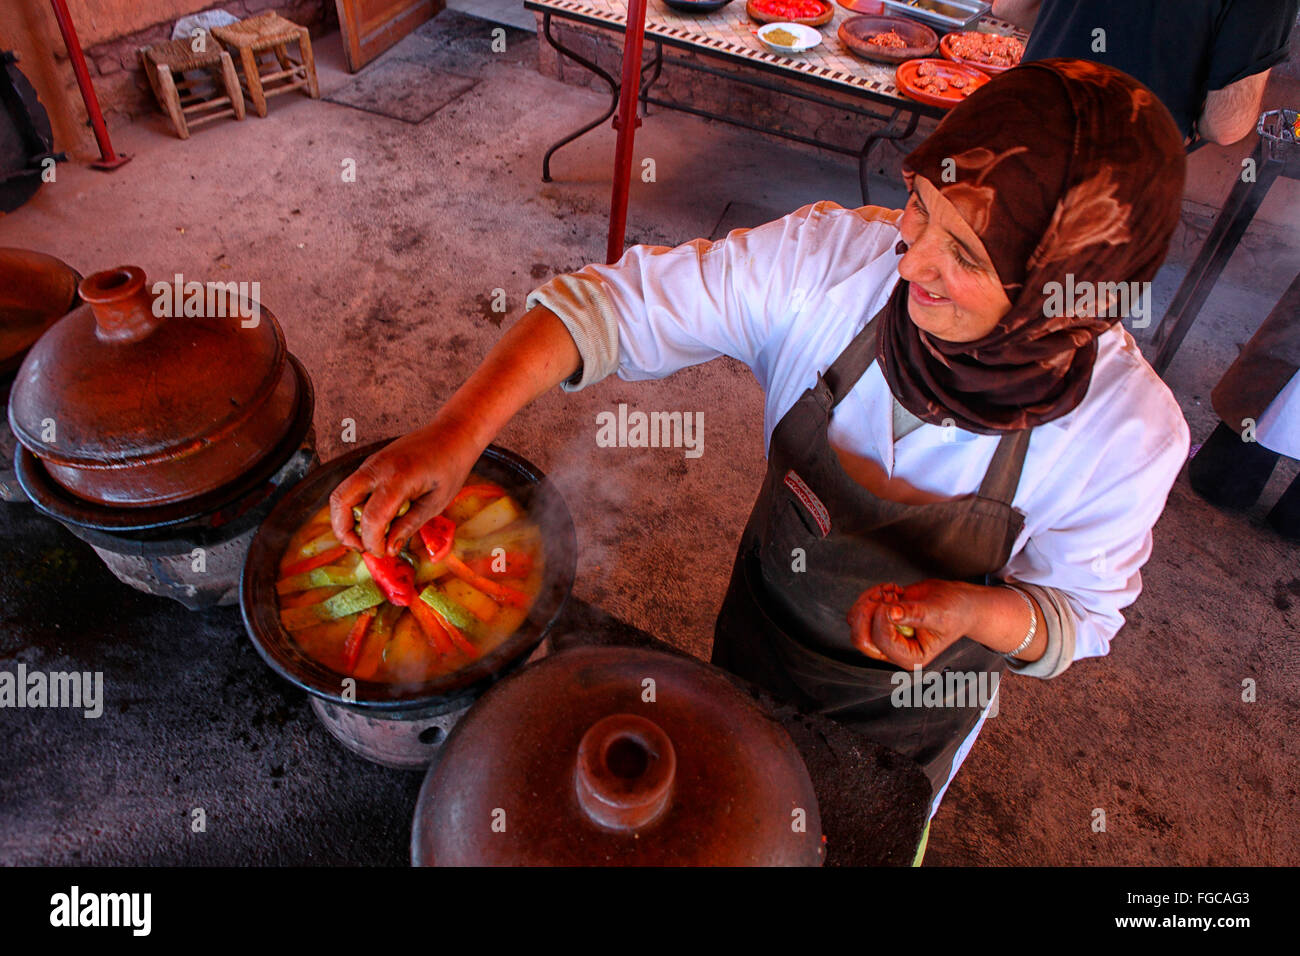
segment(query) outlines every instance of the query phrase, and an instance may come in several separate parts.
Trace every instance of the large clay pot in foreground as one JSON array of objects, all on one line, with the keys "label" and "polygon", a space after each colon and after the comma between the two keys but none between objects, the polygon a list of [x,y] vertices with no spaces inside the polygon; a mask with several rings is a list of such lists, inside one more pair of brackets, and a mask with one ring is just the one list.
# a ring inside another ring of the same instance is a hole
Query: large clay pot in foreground
[{"label": "large clay pot in foreground", "polygon": [[563,651],[528,667],[494,687],[457,724],[427,776],[417,804],[412,837],[412,858],[415,865],[821,865],[824,849],[817,799],[802,759],[783,727],[716,668],[678,655],[620,647],[586,647]]}]

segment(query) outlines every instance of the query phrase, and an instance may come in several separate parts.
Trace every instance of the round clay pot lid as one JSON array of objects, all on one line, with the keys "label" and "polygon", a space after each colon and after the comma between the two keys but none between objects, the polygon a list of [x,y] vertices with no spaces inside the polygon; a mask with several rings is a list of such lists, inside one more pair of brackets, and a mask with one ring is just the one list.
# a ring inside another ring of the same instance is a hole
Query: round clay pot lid
[{"label": "round clay pot lid", "polygon": [[75,270],[57,258],[29,250],[16,248],[0,248],[0,376],[17,368],[24,354],[52,324],[77,304],[77,287],[80,277]]},{"label": "round clay pot lid", "polygon": [[[14,383],[9,410],[10,424],[20,442],[44,461],[77,468],[118,467],[179,457],[221,441],[255,413],[276,387],[285,366],[287,349],[275,316],[255,302],[230,298],[222,290],[209,297],[204,283],[201,303],[191,294],[172,294],[173,279],[166,280],[167,291],[156,297],[142,270],[131,265],[89,275],[79,283],[84,304],[53,325],[29,352]],[[202,315],[185,314],[187,302],[191,311],[204,310]]]},{"label": "round clay pot lid", "polygon": [[416,808],[412,839],[412,862],[422,865],[819,865],[824,854],[816,796],[801,757],[783,728],[717,669],[678,655],[633,648],[585,647],[565,651],[532,665],[493,688],[459,721],[425,780]]}]

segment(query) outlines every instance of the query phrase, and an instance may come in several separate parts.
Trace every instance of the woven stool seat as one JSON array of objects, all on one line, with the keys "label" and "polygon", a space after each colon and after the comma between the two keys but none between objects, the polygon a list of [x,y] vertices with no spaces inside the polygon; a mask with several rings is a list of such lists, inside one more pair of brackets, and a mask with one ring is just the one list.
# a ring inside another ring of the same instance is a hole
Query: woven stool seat
[{"label": "woven stool seat", "polygon": [[272,11],[253,16],[230,25],[214,27],[212,31],[223,43],[240,48],[249,47],[256,50],[265,50],[284,43],[295,42],[302,28]]},{"label": "woven stool seat", "polygon": [[[312,98],[319,98],[317,78],[308,30],[272,12],[266,12],[227,26],[212,27],[212,34],[238,55],[248,94],[259,116],[267,116],[267,97],[300,88]],[[278,64],[268,63],[269,70],[264,72],[258,56],[265,51],[272,51]],[[302,62],[291,59],[288,53],[289,43],[298,43]]]},{"label": "woven stool seat", "polygon": [[164,42],[142,50],[142,55],[153,65],[163,65],[176,72],[181,72],[220,65],[222,50],[219,44],[211,42],[206,43],[204,51],[196,53],[192,48],[191,41],[187,39],[177,39]]},{"label": "woven stool seat", "polygon": [[204,49],[196,51],[190,39],[171,40],[138,50],[142,66],[160,106],[170,119],[179,138],[188,140],[191,127],[225,116],[234,116],[237,121],[245,117],[244,99],[231,56],[215,40],[205,37]]}]

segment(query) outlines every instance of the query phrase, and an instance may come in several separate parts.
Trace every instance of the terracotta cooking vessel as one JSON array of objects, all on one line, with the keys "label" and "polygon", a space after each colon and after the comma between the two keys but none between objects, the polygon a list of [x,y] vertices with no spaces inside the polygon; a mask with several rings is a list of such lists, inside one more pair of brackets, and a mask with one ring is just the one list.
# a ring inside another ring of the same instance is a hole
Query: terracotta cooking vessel
[{"label": "terracotta cooking vessel", "polygon": [[18,372],[9,404],[9,421],[16,437],[59,485],[82,500],[120,508],[151,507],[192,498],[220,489],[239,478],[275,449],[292,424],[300,386],[278,322],[268,309],[248,300],[219,310],[228,315],[166,316],[167,309],[158,309],[143,270],[128,266],[89,275],[78,287],[85,304],[54,324],[31,349]]}]

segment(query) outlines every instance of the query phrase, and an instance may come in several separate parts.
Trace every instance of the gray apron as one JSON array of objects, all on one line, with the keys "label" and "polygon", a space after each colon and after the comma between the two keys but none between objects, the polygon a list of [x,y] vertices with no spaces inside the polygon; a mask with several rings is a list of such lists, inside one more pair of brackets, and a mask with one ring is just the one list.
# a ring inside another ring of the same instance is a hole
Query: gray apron
[{"label": "gray apron", "polygon": [[[1001,439],[978,492],[947,501],[910,505],[878,498],[845,473],[827,437],[831,413],[875,360],[877,315],[783,417],[772,434],[765,480],[743,535],[728,590],[716,626],[712,662],[754,682],[802,708],[828,716],[914,759],[925,771],[936,794],[948,779],[956,751],[982,715],[977,700],[958,708],[955,693],[946,694],[943,707],[894,707],[891,702],[900,668],[865,657],[852,645],[847,613],[863,591],[888,580],[904,585],[929,578],[983,582],[1007,562],[1024,517],[1012,505],[1029,439],[1029,430],[1007,433]],[[1003,656],[962,637],[923,670],[984,673],[989,688],[1007,667]]]}]

